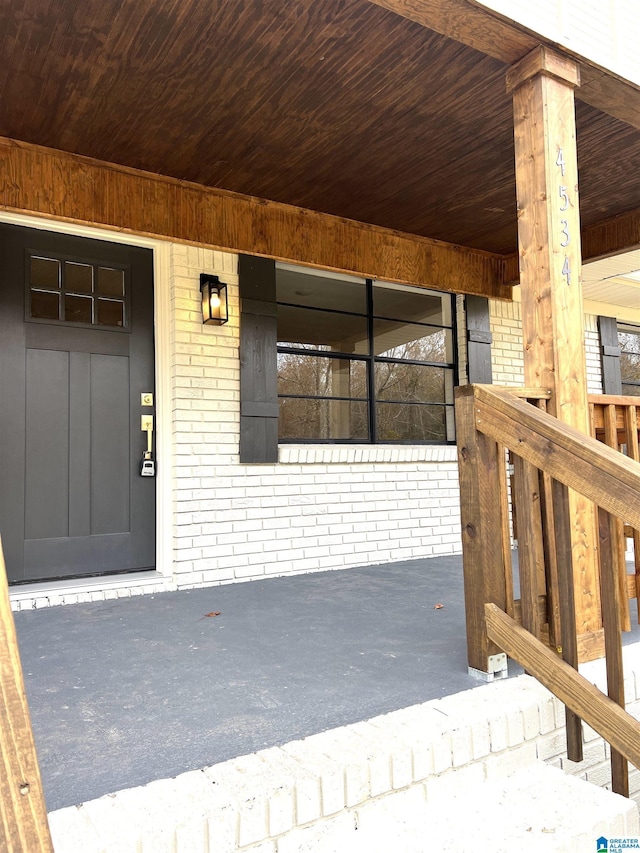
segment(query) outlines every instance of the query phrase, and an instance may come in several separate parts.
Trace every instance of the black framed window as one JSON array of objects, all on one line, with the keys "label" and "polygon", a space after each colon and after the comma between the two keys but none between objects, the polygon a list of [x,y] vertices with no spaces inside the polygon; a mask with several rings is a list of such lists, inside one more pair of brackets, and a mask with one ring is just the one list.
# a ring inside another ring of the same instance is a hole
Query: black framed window
[{"label": "black framed window", "polygon": [[279,441],[286,442],[449,443],[454,441],[453,390],[457,380],[454,297],[448,294],[278,265],[276,269],[278,365]]},{"label": "black framed window", "polygon": [[640,396],[640,326],[628,326],[618,323],[618,343],[620,350],[620,369],[623,395]]}]

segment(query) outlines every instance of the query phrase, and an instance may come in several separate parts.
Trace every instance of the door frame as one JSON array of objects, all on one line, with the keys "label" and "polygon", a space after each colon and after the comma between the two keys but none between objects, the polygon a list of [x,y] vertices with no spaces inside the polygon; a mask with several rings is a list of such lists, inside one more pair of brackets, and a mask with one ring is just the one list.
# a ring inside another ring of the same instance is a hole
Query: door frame
[{"label": "door frame", "polygon": [[[154,328],[156,447],[157,470],[156,483],[156,572],[169,582],[173,576],[173,532],[172,499],[174,488],[174,475],[172,463],[171,376],[171,299],[170,292],[171,246],[169,242],[103,228],[72,223],[4,210],[0,210],[0,223],[11,224],[63,234],[153,249]],[[127,574],[122,574],[121,579],[126,586]],[[51,584],[43,581],[34,583]]]}]

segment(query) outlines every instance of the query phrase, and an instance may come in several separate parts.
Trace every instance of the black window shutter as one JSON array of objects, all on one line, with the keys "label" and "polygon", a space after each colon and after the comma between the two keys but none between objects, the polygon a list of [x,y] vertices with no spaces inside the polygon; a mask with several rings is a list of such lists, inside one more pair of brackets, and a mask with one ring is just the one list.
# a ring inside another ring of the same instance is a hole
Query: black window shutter
[{"label": "black window shutter", "polygon": [[489,308],[488,298],[468,294],[465,299],[467,339],[468,383],[477,383],[488,384],[492,383],[491,346],[492,338],[490,329]]},{"label": "black window shutter", "polygon": [[240,254],[238,267],[240,300],[240,394],[241,398],[240,449],[240,463],[273,463],[278,461],[277,341],[275,260]]},{"label": "black window shutter", "polygon": [[598,326],[600,338],[601,352],[603,393],[613,395],[622,395],[622,388],[620,358],[620,351],[616,318],[603,316],[598,316]]}]

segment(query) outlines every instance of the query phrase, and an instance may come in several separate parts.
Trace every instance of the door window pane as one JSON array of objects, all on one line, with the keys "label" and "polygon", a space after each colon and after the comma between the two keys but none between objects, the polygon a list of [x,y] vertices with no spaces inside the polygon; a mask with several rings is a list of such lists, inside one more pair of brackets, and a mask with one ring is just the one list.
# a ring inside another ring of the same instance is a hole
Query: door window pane
[{"label": "door window pane", "polygon": [[102,326],[121,327],[124,325],[124,303],[120,301],[101,299],[97,299],[97,324]]},{"label": "door window pane", "polygon": [[99,267],[97,273],[97,293],[102,296],[121,297],[125,296],[124,285],[124,270]]},{"label": "door window pane", "polygon": [[65,295],[65,321],[92,324],[92,314],[93,300],[89,297],[85,297],[70,295]]},{"label": "door window pane", "polygon": [[93,268],[89,265],[70,262],[66,261],[64,265],[65,277],[64,287],[66,291],[71,291],[77,293],[91,293],[93,288]]},{"label": "door window pane", "polygon": [[36,319],[59,320],[59,294],[56,293],[31,290],[31,317]]},{"label": "door window pane", "polygon": [[60,285],[60,264],[59,260],[32,256],[30,259],[30,282],[32,287],[51,289],[57,289]]}]

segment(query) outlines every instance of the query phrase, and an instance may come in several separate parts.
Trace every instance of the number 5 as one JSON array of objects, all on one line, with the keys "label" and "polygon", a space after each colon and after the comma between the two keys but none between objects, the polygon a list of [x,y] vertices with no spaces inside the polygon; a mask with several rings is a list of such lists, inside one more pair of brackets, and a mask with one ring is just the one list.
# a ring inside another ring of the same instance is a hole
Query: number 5
[{"label": "number 5", "polygon": [[560,185],[559,188],[559,194],[561,199],[563,203],[561,207],[560,206],[560,211],[563,212],[567,210],[569,206],[569,198],[567,192],[567,187]]}]

